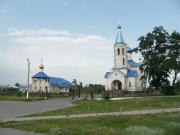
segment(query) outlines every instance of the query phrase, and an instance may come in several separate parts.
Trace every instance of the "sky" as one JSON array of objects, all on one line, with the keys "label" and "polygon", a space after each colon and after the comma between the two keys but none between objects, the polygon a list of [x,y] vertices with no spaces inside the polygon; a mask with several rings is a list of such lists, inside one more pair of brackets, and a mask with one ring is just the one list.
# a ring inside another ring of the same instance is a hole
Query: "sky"
[{"label": "sky", "polygon": [[[137,47],[138,43],[137,39],[141,36],[145,36],[147,33],[152,31],[155,26],[162,26],[170,33],[175,30],[180,32],[180,0],[0,0],[0,85],[13,85],[17,82],[21,84],[27,84],[27,76],[28,66],[27,57],[30,61],[30,76],[34,75],[40,71],[39,66],[41,63],[41,59],[43,59],[44,71],[48,76],[64,78],[69,81],[76,79],[84,85],[89,84],[105,84],[104,74],[109,71],[113,68],[113,47],[116,38],[118,22],[120,23],[123,36],[126,42],[132,48]],[[133,59],[138,62],[138,58],[141,57],[140,54],[133,54]]]}]

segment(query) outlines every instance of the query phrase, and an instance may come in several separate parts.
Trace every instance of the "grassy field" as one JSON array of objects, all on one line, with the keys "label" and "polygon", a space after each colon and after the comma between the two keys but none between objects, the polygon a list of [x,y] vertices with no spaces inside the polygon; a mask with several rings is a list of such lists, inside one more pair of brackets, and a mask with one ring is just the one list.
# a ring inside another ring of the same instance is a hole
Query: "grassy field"
[{"label": "grassy field", "polygon": [[[29,93],[29,99],[26,99],[26,95],[25,93],[21,93],[19,97],[19,94],[17,93],[13,93],[15,94],[4,94],[0,95],[0,101],[33,101],[44,100],[45,98],[45,92],[44,94],[36,93]],[[69,95],[58,93],[60,94],[54,93],[56,94],[48,94],[48,98],[57,98],[66,97]]]},{"label": "grassy field", "polygon": [[115,101],[107,101],[103,100],[99,101],[95,100],[83,100],[75,101],[72,105],[72,106],[68,108],[50,111],[36,114],[27,115],[27,117],[42,116],[64,115],[71,114],[82,114],[87,113],[112,112],[116,112],[122,110],[122,111],[135,110],[151,109],[162,108],[175,108],[180,107],[180,96],[176,96],[174,97],[145,97],[134,99],[130,99]]},{"label": "grassy field", "polygon": [[3,101],[35,101],[42,100],[45,98],[43,97],[31,97],[28,99],[26,99],[26,96],[23,96],[19,97],[15,95],[10,95],[12,96],[6,95],[0,95],[0,100]]},{"label": "grassy field", "polygon": [[93,117],[81,118],[67,119],[45,120],[32,121],[12,122],[0,123],[0,127],[11,128],[15,128],[30,131],[43,133],[47,133],[51,135],[178,135],[180,132],[180,114],[176,113],[154,114],[138,115],[116,116],[109,116]]}]

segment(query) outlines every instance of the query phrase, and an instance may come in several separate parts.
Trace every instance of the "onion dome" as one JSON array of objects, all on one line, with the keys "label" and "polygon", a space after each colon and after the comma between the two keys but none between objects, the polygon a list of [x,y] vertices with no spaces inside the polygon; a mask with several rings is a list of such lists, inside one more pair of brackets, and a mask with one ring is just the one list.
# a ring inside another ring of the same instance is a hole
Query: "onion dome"
[{"label": "onion dome", "polygon": [[121,32],[121,26],[119,24],[117,28],[118,30],[115,44],[125,44],[124,39]]},{"label": "onion dome", "polygon": [[44,69],[44,65],[42,64],[38,67],[42,70]]}]

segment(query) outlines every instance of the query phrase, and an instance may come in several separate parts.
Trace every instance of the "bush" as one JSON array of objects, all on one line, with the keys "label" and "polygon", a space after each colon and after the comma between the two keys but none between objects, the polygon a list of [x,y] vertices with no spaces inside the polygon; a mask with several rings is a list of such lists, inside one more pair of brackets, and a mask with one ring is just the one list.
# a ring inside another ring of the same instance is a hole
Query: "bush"
[{"label": "bush", "polygon": [[166,95],[174,95],[175,94],[174,89],[174,87],[172,86],[165,86],[163,87],[162,88],[162,93]]},{"label": "bush", "polygon": [[154,89],[152,87],[148,87],[146,90],[146,93],[150,93],[154,92]]},{"label": "bush", "polygon": [[22,96],[22,93],[20,92],[18,92],[17,96],[20,97]]},{"label": "bush", "polygon": [[106,100],[109,100],[110,98],[110,91],[104,91],[102,95],[102,98]]}]

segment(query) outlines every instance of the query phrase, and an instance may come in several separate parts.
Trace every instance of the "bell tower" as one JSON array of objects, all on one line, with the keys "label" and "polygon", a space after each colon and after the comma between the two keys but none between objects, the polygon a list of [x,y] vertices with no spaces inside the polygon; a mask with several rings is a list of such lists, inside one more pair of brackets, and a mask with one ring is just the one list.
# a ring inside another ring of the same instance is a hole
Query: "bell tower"
[{"label": "bell tower", "polygon": [[114,45],[114,65],[113,69],[121,69],[122,72],[126,74],[127,74],[127,47],[124,41],[121,31],[121,27],[122,26],[118,25],[117,30],[117,34],[116,41]]}]

